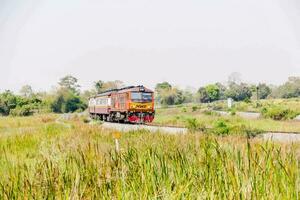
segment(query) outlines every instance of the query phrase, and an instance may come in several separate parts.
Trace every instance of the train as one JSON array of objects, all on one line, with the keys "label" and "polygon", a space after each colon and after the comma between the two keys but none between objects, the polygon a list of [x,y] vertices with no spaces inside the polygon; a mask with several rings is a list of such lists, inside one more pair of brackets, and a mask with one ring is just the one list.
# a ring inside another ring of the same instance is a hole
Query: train
[{"label": "train", "polygon": [[113,89],[105,91],[94,96],[89,98],[88,111],[92,119],[98,119],[104,121],[112,122],[142,124],[147,123],[151,123],[154,119],[155,115],[154,102],[154,92],[147,88],[142,85],[137,86],[130,86],[118,89]]}]

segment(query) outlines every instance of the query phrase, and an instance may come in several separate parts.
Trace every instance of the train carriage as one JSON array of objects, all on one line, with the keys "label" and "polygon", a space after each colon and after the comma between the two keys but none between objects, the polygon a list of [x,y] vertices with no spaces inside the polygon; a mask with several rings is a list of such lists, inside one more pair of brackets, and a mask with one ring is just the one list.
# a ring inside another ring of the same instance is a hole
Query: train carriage
[{"label": "train carriage", "polygon": [[155,113],[154,106],[154,92],[151,90],[142,86],[131,86],[124,88],[111,90],[101,93],[96,96],[90,98],[89,103],[89,112],[92,118],[96,118],[107,121],[125,122],[138,123],[149,123],[153,121]]}]

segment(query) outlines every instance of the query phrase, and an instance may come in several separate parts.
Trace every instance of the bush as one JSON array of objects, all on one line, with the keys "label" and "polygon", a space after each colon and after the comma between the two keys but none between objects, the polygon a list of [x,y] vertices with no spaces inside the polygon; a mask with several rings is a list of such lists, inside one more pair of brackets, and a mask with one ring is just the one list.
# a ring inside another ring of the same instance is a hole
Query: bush
[{"label": "bush", "polygon": [[259,134],[261,134],[263,131],[259,129],[248,127],[242,124],[243,125],[237,124],[235,125],[231,125],[230,128],[230,134],[241,135],[247,136],[249,138],[254,137]]},{"label": "bush", "polygon": [[192,106],[192,112],[194,112],[198,110],[198,107],[196,106]]},{"label": "bush", "polygon": [[202,132],[206,130],[206,129],[205,125],[201,123],[195,118],[190,118],[186,119],[186,129],[187,127],[190,132],[202,131]]},{"label": "bush", "polygon": [[219,135],[228,135],[230,131],[229,125],[225,120],[221,119],[219,120],[217,120],[214,124],[212,130],[213,133]]},{"label": "bush", "polygon": [[34,113],[34,109],[32,105],[24,105],[26,106],[18,107],[16,108],[11,110],[10,113],[10,115],[15,116],[29,116],[33,114]]},{"label": "bush", "polygon": [[275,120],[286,120],[295,118],[298,114],[298,113],[287,108],[281,107],[282,106],[271,105],[273,106],[268,106],[263,108],[261,111],[262,116],[265,118],[269,118]]},{"label": "bush", "polygon": [[263,132],[262,130],[256,129],[249,127],[243,124],[239,124],[237,123],[233,124],[223,119],[219,119],[214,123],[213,128],[209,131],[212,133],[218,135],[236,135],[247,136],[248,138],[253,137]]}]

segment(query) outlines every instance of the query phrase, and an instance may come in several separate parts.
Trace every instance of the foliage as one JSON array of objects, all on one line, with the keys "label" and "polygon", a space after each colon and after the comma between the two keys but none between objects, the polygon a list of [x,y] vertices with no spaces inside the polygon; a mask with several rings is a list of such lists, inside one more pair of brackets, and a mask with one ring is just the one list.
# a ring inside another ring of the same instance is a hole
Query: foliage
[{"label": "foliage", "polygon": [[95,88],[97,93],[100,93],[106,90],[114,89],[118,89],[124,87],[124,83],[121,81],[120,80],[110,81],[105,82],[101,80],[99,80],[95,82],[94,85]]},{"label": "foliage", "polygon": [[104,82],[105,81],[99,80],[95,82],[94,81],[94,86],[97,92],[97,93],[101,93],[103,90]]},{"label": "foliage", "polygon": [[288,81],[282,85],[277,88],[274,89],[272,93],[272,96],[275,98],[287,98],[300,97],[300,77],[289,77]]},{"label": "foliage", "polygon": [[80,96],[72,92],[72,90],[67,90],[63,88],[61,88],[57,93],[52,103],[51,104],[51,108],[53,112],[58,113],[65,113],[74,112],[80,110],[80,111],[84,111],[87,107],[86,103],[83,102]]},{"label": "foliage", "polygon": [[268,105],[270,106],[266,106],[261,110],[262,116],[266,118],[270,118],[276,120],[286,120],[295,118],[299,113],[298,113],[294,111],[289,109],[282,106],[276,105]]},{"label": "foliage", "polygon": [[80,91],[79,89],[80,87],[77,82],[78,82],[77,78],[71,76],[67,76],[63,78],[62,78],[59,83],[58,83],[60,87],[56,90],[50,103],[51,110],[56,113],[68,113],[78,111],[83,111],[87,108],[87,104],[80,95]]},{"label": "foliage", "polygon": [[192,112],[195,112],[199,109],[198,106],[192,106]]},{"label": "foliage", "polygon": [[15,116],[29,116],[33,114],[36,107],[33,105],[27,104],[29,105],[25,105],[21,107],[17,107],[13,109],[10,111],[10,115]]},{"label": "foliage", "polygon": [[196,118],[187,118],[186,121],[186,127],[189,131],[193,133],[197,131],[201,131],[202,132],[206,130],[206,128],[204,124],[199,122]]},{"label": "foliage", "polygon": [[71,91],[76,94],[77,94],[81,93],[79,91],[80,85],[78,83],[78,79],[70,75],[68,75],[60,79],[59,83],[58,83],[60,87],[61,88],[65,90],[67,90]]},{"label": "foliage", "polygon": [[34,94],[32,87],[30,85],[26,85],[22,87],[20,91],[21,96],[28,98],[32,97]]},{"label": "foliage", "polygon": [[211,84],[204,87],[202,87],[198,90],[200,101],[200,102],[205,103],[206,103],[218,100],[220,99],[220,89],[218,85],[216,84]]},{"label": "foliage", "polygon": [[231,98],[236,101],[240,101],[249,100],[251,98],[252,94],[252,92],[251,87],[244,83],[236,84],[238,83],[230,83],[230,84],[227,90],[226,91],[226,96],[229,98]]},{"label": "foliage", "polygon": [[164,90],[168,90],[172,89],[172,85],[170,83],[166,82],[161,82],[163,83],[158,83],[155,88],[156,91]]},{"label": "foliage", "polygon": [[157,100],[163,105],[176,105],[181,104],[185,101],[184,96],[182,91],[176,88],[173,88],[169,83],[165,82],[161,83],[158,83],[155,88],[155,89],[157,96]]},{"label": "foliage", "polygon": [[213,127],[212,132],[218,135],[228,135],[230,131],[230,129],[229,125],[225,120],[221,119],[219,120],[217,120],[213,125]]},{"label": "foliage", "polygon": [[0,94],[0,114],[3,115],[9,115],[11,109],[12,109],[16,108],[17,104],[17,97],[10,91],[5,91],[4,93]]},{"label": "foliage", "polygon": [[257,87],[257,88],[258,99],[265,99],[270,95],[272,91],[270,87],[266,84],[264,83],[260,83]]},{"label": "foliage", "polygon": [[2,115],[6,116],[12,114],[10,115],[19,116],[27,116],[32,114],[42,106],[42,102],[38,97],[33,94],[29,95],[32,97],[24,97],[13,94],[11,91],[7,91],[1,94],[0,95],[0,115]]}]

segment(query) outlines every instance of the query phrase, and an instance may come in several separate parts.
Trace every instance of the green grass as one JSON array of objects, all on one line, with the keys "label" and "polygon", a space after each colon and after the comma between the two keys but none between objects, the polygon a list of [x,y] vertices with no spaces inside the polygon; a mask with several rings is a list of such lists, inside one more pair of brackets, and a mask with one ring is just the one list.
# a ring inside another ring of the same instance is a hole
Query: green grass
[{"label": "green grass", "polygon": [[299,145],[266,143],[255,139],[249,139],[239,136],[232,136],[220,137],[200,134],[172,135],[158,133],[154,134],[146,131],[124,132],[120,140],[121,152],[115,152],[112,131],[103,129],[99,126],[85,124],[78,119],[59,123],[55,123],[55,116],[38,116],[26,118],[0,118],[0,199],[297,199],[299,194]]},{"label": "green grass", "polygon": [[[247,126],[250,129],[257,129],[265,132],[269,131],[286,132],[300,132],[300,122],[292,120],[275,120],[262,118],[258,119],[246,119],[235,115],[233,116],[221,116],[213,111],[208,110],[209,105],[205,104],[197,106],[202,108],[195,111],[193,111],[193,105],[187,105],[182,107],[164,108],[157,109],[155,119],[153,123],[159,125],[178,126],[182,127],[186,127],[189,119],[194,118],[202,125],[211,128],[216,121],[220,120],[224,120],[233,125]],[[288,108],[289,106],[294,105],[297,109],[299,102],[296,107],[296,100],[276,100],[277,103],[283,101],[289,102],[282,105]]]}]

